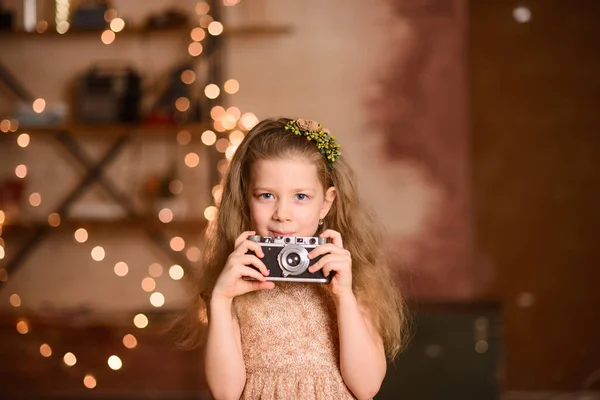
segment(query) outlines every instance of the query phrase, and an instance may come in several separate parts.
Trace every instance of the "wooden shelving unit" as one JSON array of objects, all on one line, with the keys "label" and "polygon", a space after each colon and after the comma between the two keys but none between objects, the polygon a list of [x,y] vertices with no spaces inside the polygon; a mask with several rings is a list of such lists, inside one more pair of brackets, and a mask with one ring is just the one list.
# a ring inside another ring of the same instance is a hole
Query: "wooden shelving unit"
[{"label": "wooden shelving unit", "polygon": [[[188,263],[179,253],[171,251],[164,233],[174,231],[184,234],[199,235],[206,229],[207,221],[203,218],[176,220],[166,224],[159,221],[156,215],[147,216],[145,212],[138,209],[127,193],[123,193],[102,173],[124,148],[132,137],[161,138],[167,135],[175,135],[182,130],[188,130],[196,141],[205,130],[214,130],[209,115],[203,115],[201,119],[209,122],[185,123],[149,123],[90,125],[82,125],[68,121],[58,126],[28,126],[23,120],[17,132],[51,137],[69,152],[71,156],[85,168],[86,173],[64,198],[54,211],[61,216],[61,223],[56,227],[51,227],[47,221],[17,221],[3,225],[3,234],[12,234],[23,237],[28,237],[24,244],[10,260],[4,261],[8,272],[16,270],[47,235],[65,233],[81,228],[119,233],[129,231],[142,232],[171,258],[186,268]],[[208,60],[209,82],[224,83],[224,41],[233,38],[246,39],[289,35],[292,31],[290,26],[258,24],[232,27],[226,25],[221,35],[207,37],[209,51],[191,61]],[[69,218],[70,208],[79,197],[95,183],[99,183],[113,200],[121,205],[127,217],[111,220],[97,220]],[[71,39],[98,40],[104,30],[70,30],[62,35],[50,26],[44,33],[21,31],[0,31],[0,43],[18,40],[20,48],[26,48],[27,41],[52,40],[51,44]],[[117,40],[153,40],[161,37],[174,38],[189,38],[193,26],[161,29],[127,26],[117,34]],[[93,159],[88,156],[77,139],[81,137],[106,138],[107,143],[113,143],[101,158]],[[33,101],[35,96],[19,83],[15,76],[0,63],[0,79],[9,85],[10,89],[24,101]],[[211,1],[212,17],[221,21],[220,8],[217,1]],[[219,175],[216,169],[210,172],[209,188],[218,182]],[[222,155],[213,150],[208,155],[211,163],[215,164]],[[215,105],[215,100],[211,100],[205,106],[206,111]],[[3,285],[0,281],[0,291]]]}]

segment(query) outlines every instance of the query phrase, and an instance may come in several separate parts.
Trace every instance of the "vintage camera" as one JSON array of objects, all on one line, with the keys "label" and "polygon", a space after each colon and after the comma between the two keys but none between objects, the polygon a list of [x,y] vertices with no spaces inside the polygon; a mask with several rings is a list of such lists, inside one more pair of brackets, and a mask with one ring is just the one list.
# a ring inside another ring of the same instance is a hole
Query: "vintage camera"
[{"label": "vintage camera", "polygon": [[[323,256],[320,256],[312,260],[308,258],[309,252],[319,246],[327,243],[327,239],[318,237],[294,237],[290,236],[278,237],[262,237],[259,235],[252,235],[247,238],[260,244],[265,256],[261,259],[270,272],[266,280],[275,281],[308,282],[329,283],[334,273],[330,273],[328,277],[324,276],[322,270],[311,273],[307,269],[316,262]],[[255,254],[251,250],[248,254]]]}]

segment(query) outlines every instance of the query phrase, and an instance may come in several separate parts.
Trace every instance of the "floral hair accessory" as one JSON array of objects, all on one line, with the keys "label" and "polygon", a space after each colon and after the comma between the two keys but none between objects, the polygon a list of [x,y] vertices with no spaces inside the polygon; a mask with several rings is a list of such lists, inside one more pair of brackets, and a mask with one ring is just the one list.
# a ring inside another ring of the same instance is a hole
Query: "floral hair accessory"
[{"label": "floral hair accessory", "polygon": [[290,131],[297,135],[306,137],[308,141],[314,141],[321,154],[323,154],[327,160],[329,168],[332,168],[334,163],[341,155],[339,148],[340,147],[333,136],[330,135],[328,130],[323,128],[322,125],[312,120],[299,119],[295,120],[291,120],[286,124],[285,129]]}]

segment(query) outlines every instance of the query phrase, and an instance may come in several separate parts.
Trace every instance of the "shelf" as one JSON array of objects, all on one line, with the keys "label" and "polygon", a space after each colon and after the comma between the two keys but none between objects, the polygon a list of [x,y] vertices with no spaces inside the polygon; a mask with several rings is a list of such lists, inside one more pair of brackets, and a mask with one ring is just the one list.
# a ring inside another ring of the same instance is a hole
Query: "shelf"
[{"label": "shelf", "polygon": [[[225,27],[223,35],[227,37],[248,37],[265,36],[286,35],[291,33],[293,29],[289,26],[261,25],[248,25],[229,28]],[[50,38],[67,37],[71,38],[75,37],[96,36],[99,38],[104,30],[71,30],[63,34],[60,34],[54,30],[50,29],[43,33],[22,31],[0,30],[0,39],[5,38],[16,38],[20,37],[31,38]],[[127,28],[116,34],[118,38],[122,36],[137,37],[145,38],[149,35],[155,36],[166,35],[189,35],[193,27],[155,29],[137,28]]]},{"label": "shelf", "polygon": [[96,231],[133,230],[145,229],[150,230],[175,230],[182,233],[193,234],[201,234],[207,226],[207,221],[203,219],[174,220],[169,223],[162,223],[157,218],[149,217],[144,218],[118,219],[111,220],[107,219],[63,219],[58,227],[50,227],[47,222],[41,221],[26,221],[6,224],[2,226],[5,233],[16,232],[22,232],[34,230],[44,226],[56,231],[74,231],[80,228]]},{"label": "shelf", "polygon": [[211,125],[204,123],[178,124],[147,124],[141,123],[139,124],[115,124],[83,125],[73,124],[58,126],[49,126],[45,127],[41,126],[20,126],[17,132],[26,132],[32,134],[57,134],[63,132],[68,132],[80,136],[118,136],[129,133],[133,131],[140,133],[151,135],[170,134],[174,134],[182,130],[187,130],[193,133],[211,129]]}]

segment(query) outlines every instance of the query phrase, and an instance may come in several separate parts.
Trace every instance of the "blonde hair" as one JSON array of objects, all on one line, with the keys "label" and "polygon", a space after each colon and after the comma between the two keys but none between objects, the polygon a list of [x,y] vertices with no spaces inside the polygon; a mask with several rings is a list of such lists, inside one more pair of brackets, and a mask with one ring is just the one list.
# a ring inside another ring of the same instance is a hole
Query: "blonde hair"
[{"label": "blonde hair", "polygon": [[325,158],[313,143],[284,129],[289,119],[264,119],[250,131],[237,149],[222,183],[222,195],[216,217],[209,225],[203,260],[203,266],[198,277],[193,279],[194,293],[192,311],[194,315],[206,315],[209,298],[229,254],[233,251],[235,239],[244,231],[252,230],[248,204],[246,199],[251,167],[257,160],[286,158],[291,156],[306,158],[316,165],[320,181],[325,189],[335,187],[337,195],[321,229],[332,229],[341,233],[345,248],[352,254],[353,289],[361,305],[368,310],[373,323],[382,337],[388,357],[395,358],[403,344],[406,322],[405,307],[387,263],[382,246],[383,240],[381,227],[376,225],[374,216],[361,205],[358,197],[353,171],[342,156],[329,169]]}]

